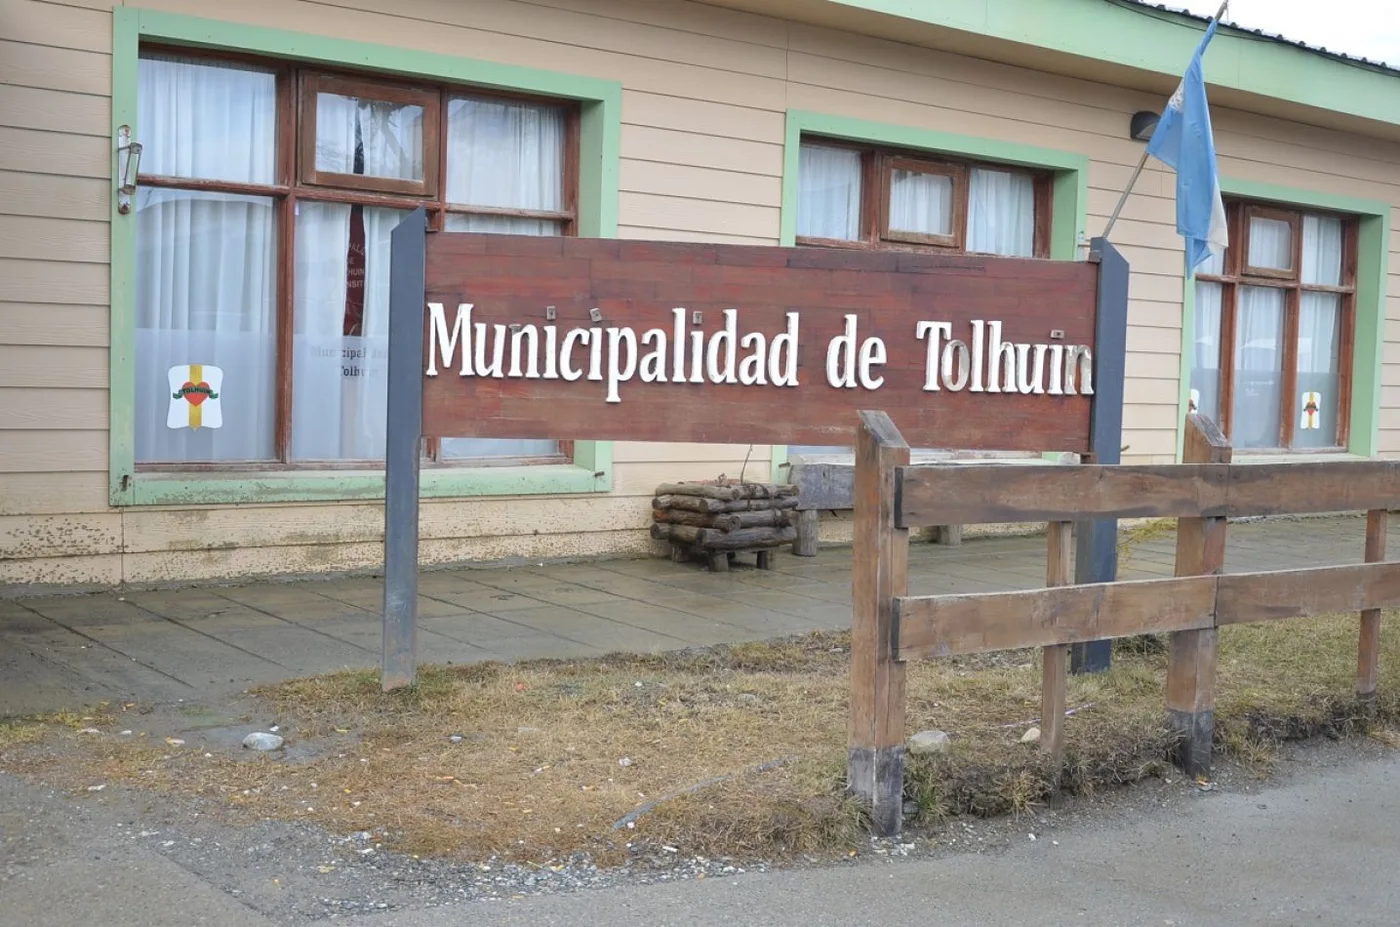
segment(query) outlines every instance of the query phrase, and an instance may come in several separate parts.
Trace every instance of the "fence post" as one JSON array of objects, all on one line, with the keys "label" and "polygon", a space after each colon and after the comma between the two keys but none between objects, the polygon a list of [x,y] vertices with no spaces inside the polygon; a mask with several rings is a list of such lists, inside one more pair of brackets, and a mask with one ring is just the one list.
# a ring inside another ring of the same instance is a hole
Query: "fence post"
[{"label": "fence post", "polygon": [[[1058,764],[1063,759],[1066,698],[1068,645],[1050,645],[1043,648],[1041,731],[1041,747]],[[1071,583],[1072,556],[1071,551],[1072,522],[1051,522],[1048,526],[1046,587],[1062,586]]]},{"label": "fence post", "polygon": [[[1176,760],[1186,773],[1193,776],[1209,775],[1211,767],[1218,630],[1210,628],[1172,633],[1167,685],[1168,726],[1179,738]],[[1224,566],[1227,522],[1225,517],[1178,518],[1178,529],[1175,576],[1219,574]],[[1209,419],[1193,413],[1187,416],[1184,439],[1183,463],[1229,464],[1232,459],[1232,449],[1218,427]]]},{"label": "fence post", "polygon": [[905,717],[905,666],[894,657],[897,634],[894,599],[907,593],[908,531],[895,526],[895,468],[909,464],[909,448],[887,414],[862,410],[855,441],[853,610],[851,656],[851,714],[848,745],[848,787],[869,806],[874,833],[882,837],[899,833],[902,823]]},{"label": "fence post", "polygon": [[[1381,609],[1368,609],[1360,612],[1360,625],[1357,692],[1359,696],[1370,708],[1374,706],[1377,686],[1381,613]],[[1385,508],[1367,512],[1367,525],[1365,541],[1365,559],[1366,563],[1379,562],[1386,560],[1386,547],[1388,520],[1388,512]]]}]

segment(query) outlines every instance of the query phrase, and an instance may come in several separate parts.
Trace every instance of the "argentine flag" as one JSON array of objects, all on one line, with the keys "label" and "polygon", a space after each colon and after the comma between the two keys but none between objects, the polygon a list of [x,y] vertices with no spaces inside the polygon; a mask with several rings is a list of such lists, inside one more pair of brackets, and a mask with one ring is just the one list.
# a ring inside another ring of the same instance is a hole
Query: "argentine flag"
[{"label": "argentine flag", "polygon": [[1146,149],[1148,153],[1176,171],[1177,231],[1185,238],[1188,268],[1193,271],[1211,256],[1221,254],[1229,244],[1226,218],[1219,184],[1209,109],[1202,71],[1202,57],[1216,30],[1218,20],[1212,19],[1177,89],[1166,105]]}]

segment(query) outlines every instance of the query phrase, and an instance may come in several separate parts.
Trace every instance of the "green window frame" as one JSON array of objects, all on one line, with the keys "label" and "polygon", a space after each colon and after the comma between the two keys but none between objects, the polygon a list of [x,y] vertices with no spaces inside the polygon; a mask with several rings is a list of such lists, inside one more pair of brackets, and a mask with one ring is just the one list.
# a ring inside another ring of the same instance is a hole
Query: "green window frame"
[{"label": "green window frame", "polygon": [[[113,506],[357,500],[382,499],[385,490],[383,470],[198,473],[137,472],[135,465],[135,214],[120,214],[114,188],[119,176],[118,128],[128,125],[135,141],[141,138],[137,117],[137,68],[141,43],[238,52],[329,66],[368,70],[390,77],[427,79],[578,101],[581,107],[579,134],[578,232],[587,237],[616,238],[622,89],[619,82],[413,50],[119,6],[113,10],[111,289],[109,496]],[[612,442],[577,441],[571,464],[470,468],[424,468],[421,477],[421,496],[441,498],[510,495],[609,492],[613,486]]]},{"label": "green window frame", "polygon": [[[1355,313],[1351,375],[1349,441],[1345,450],[1330,455],[1369,458],[1378,454],[1380,399],[1381,394],[1391,206],[1385,202],[1220,176],[1222,195],[1294,209],[1314,209],[1354,216],[1358,222],[1356,268]],[[1189,408],[1191,372],[1194,360],[1195,273],[1183,273],[1183,300],[1176,449],[1178,462],[1183,450],[1185,418]],[[1264,454],[1236,455],[1236,461],[1264,460],[1276,463],[1290,454],[1276,451]],[[1319,452],[1299,452],[1294,455],[1316,458]]]},{"label": "green window frame", "polygon": [[[1049,258],[1055,260],[1078,260],[1087,222],[1088,178],[1088,159],[1086,155],[1030,145],[789,108],[786,115],[779,245],[790,248],[796,244],[800,146],[805,137],[818,137],[919,151],[959,159],[1037,170],[1051,174],[1051,218]],[[772,449],[772,477],[776,482],[786,479],[787,445],[775,445]]]}]

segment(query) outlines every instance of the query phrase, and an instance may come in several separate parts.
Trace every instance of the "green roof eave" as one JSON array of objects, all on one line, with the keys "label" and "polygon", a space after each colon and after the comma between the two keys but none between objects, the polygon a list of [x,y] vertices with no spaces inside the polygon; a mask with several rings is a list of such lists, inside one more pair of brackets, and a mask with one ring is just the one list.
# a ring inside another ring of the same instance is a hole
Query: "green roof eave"
[{"label": "green roof eave", "polygon": [[[824,0],[830,4],[1138,70],[1180,77],[1205,29],[1202,21],[1155,9],[1099,0],[968,0],[935,3],[930,0]],[[1400,127],[1400,73],[1360,62],[1353,62],[1264,36],[1238,32],[1222,27],[1204,55],[1204,71],[1209,86],[1270,99]]]}]

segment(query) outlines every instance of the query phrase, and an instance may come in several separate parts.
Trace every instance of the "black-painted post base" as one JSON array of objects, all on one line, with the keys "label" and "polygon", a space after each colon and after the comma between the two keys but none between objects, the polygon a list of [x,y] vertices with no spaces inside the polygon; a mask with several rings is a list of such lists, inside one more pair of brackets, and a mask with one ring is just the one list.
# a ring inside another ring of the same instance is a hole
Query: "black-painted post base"
[{"label": "black-painted post base", "polygon": [[1091,643],[1071,645],[1071,672],[1076,675],[1080,674],[1106,672],[1112,667],[1112,641],[1096,641]]},{"label": "black-painted post base", "polygon": [[902,830],[903,799],[904,747],[900,745],[878,749],[852,748],[848,750],[848,786],[851,792],[864,802],[870,817],[872,834],[881,837],[897,836]]},{"label": "black-painted post base", "polygon": [[[1078,523],[1075,529],[1075,580],[1076,584],[1109,583],[1117,580],[1117,520],[1098,520]],[[1071,645],[1070,672],[1075,675],[1108,671],[1112,664],[1112,641],[1104,640]]]},{"label": "black-painted post base", "polygon": [[1194,777],[1208,777],[1211,771],[1214,724],[1214,711],[1187,712],[1169,709],[1167,713],[1168,728],[1179,738],[1173,757],[1174,762],[1187,774]]}]

